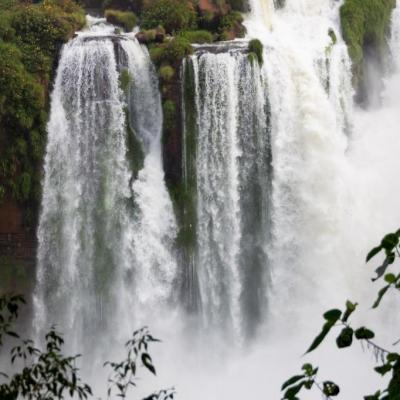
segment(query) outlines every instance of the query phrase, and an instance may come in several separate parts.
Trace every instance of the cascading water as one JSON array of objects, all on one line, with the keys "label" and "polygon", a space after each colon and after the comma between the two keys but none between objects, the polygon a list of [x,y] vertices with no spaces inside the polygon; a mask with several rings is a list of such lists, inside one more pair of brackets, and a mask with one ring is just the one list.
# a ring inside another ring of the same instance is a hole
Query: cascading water
[{"label": "cascading water", "polygon": [[[246,330],[253,330],[255,325],[265,313],[265,299],[267,276],[267,257],[266,253],[268,217],[268,207],[270,163],[267,121],[268,111],[262,75],[257,62],[251,62],[241,48],[232,48],[222,53],[213,54],[203,47],[190,57],[187,67],[193,70],[195,110],[186,110],[185,115],[193,111],[198,124],[194,127],[197,138],[194,152],[196,156],[197,229],[196,233],[197,243],[195,269],[199,283],[200,308],[206,325],[216,328],[224,328],[228,336],[231,332],[237,340],[246,335]],[[186,137],[194,132],[185,132]]]},{"label": "cascading water", "polygon": [[143,308],[145,303],[147,313],[153,313],[172,299],[177,270],[172,247],[176,231],[172,207],[163,179],[160,144],[162,116],[158,83],[147,52],[132,36],[114,34],[114,28],[97,20],[89,19],[93,26],[68,43],[63,49],[52,96],[51,115],[49,123],[42,207],[38,236],[39,242],[37,284],[35,295],[35,323],[38,329],[47,329],[49,324],[57,323],[66,334],[73,349],[90,349],[91,336],[95,334],[99,341],[125,340],[134,329],[146,322]]}]

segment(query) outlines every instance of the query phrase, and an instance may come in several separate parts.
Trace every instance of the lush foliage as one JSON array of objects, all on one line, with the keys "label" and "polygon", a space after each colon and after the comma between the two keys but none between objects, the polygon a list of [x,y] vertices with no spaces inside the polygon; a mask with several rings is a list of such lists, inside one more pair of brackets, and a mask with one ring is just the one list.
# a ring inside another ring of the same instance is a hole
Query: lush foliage
[{"label": "lush foliage", "polygon": [[202,44],[206,43],[210,43],[214,41],[214,37],[212,33],[206,30],[197,30],[195,31],[185,31],[180,33],[181,38],[182,37],[191,43]]},{"label": "lush foliage", "polygon": [[196,14],[193,7],[189,2],[182,0],[156,0],[146,7],[142,15],[141,26],[145,29],[155,28],[159,26],[163,26],[167,33],[177,32],[182,30],[195,28],[197,24],[196,18]]},{"label": "lush foliage", "polygon": [[[1,371],[0,376],[3,381],[0,385],[0,399],[7,400],[27,399],[32,400],[52,400],[70,398],[86,399],[92,396],[92,390],[88,384],[83,382],[79,376],[79,370],[76,364],[80,355],[70,356],[63,356],[62,351],[64,340],[60,334],[53,328],[45,335],[45,350],[36,348],[32,340],[22,338],[13,330],[13,326],[17,320],[20,306],[25,302],[21,296],[9,295],[0,296],[0,348],[6,336],[18,342],[10,351],[11,362],[17,370],[22,361],[23,369],[10,377]],[[151,343],[158,342],[149,332],[147,327],[134,332],[130,340],[125,344],[127,357],[119,362],[107,362],[103,365],[110,369],[108,383],[107,398],[111,399],[113,395],[124,399],[128,396],[130,389],[136,386],[138,368],[143,367],[152,373],[157,374],[148,350]],[[174,396],[174,389],[167,389],[150,395],[144,400],[172,400]]]},{"label": "lush foliage", "polygon": [[386,48],[386,37],[390,25],[391,13],[396,4],[396,0],[346,0],[340,11],[342,29],[344,39],[348,45],[349,53],[354,65],[355,83],[357,84],[362,77],[362,67],[366,48],[370,48],[375,52],[378,59],[382,59],[383,53]]},{"label": "lush foliage", "polygon": [[220,40],[231,40],[237,37],[241,38],[245,36],[246,31],[245,27],[242,25],[243,17],[241,13],[237,11],[233,11],[225,15],[220,19],[220,23],[218,29],[220,36]]},{"label": "lush foliage", "polygon": [[112,24],[122,27],[125,31],[129,32],[133,29],[136,24],[136,15],[132,12],[128,11],[124,11],[109,9],[108,8],[105,12],[105,16],[107,21]]},{"label": "lush foliage", "polygon": [[150,50],[150,54],[153,61],[156,65],[169,64],[174,65],[179,64],[182,59],[193,52],[193,49],[189,41],[182,37],[178,36],[170,40],[166,41],[159,45],[153,46]]},{"label": "lush foliage", "polygon": [[61,45],[85,24],[84,11],[71,0],[46,0],[39,4],[7,0],[0,0],[0,81],[0,147],[2,154],[0,165],[0,199],[11,198],[25,204],[27,224],[33,223],[30,219],[37,208],[40,191],[40,166],[42,161],[45,139],[45,127],[47,118],[48,96],[49,86]]},{"label": "lush foliage", "polygon": [[[373,369],[380,375],[392,374],[386,387],[364,397],[365,400],[400,400],[400,353],[390,349],[386,349],[375,342],[375,334],[373,330],[363,326],[355,328],[350,324],[350,318],[358,304],[347,301],[344,310],[332,309],[323,314],[324,324],[321,331],[308,348],[307,353],[311,352],[319,346],[333,329],[340,330],[336,339],[336,344],[339,349],[350,347],[356,341],[364,343],[365,347],[372,350],[378,365]],[[396,255],[400,255],[400,230],[385,236],[379,245],[369,252],[366,259],[367,262],[380,253],[384,253],[384,259],[382,263],[376,270],[376,275],[372,280],[384,280],[385,284],[379,291],[376,299],[372,307],[377,308],[388,291],[392,289],[400,291],[400,274],[389,270],[394,263]],[[290,378],[281,386],[284,393],[283,399],[290,400],[298,400],[298,393],[303,389],[310,390],[317,387],[327,399],[338,396],[340,392],[339,386],[335,383],[328,380],[321,382],[317,381],[318,368],[314,368],[311,364],[305,364],[302,368],[303,372]]]}]

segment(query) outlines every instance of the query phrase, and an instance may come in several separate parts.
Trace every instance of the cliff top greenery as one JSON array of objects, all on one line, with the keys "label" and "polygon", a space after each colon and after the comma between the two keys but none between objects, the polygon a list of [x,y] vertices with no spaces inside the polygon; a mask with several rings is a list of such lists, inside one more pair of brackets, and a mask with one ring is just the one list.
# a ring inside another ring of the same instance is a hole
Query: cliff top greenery
[{"label": "cliff top greenery", "polygon": [[14,0],[0,0],[0,147],[2,155],[0,162],[0,203],[7,200],[16,200],[24,205],[26,221],[28,225],[32,223],[40,196],[40,170],[44,153],[49,87],[58,57],[59,48],[76,32],[85,25],[85,17],[83,9],[72,0],[46,0],[38,4]]},{"label": "cliff top greenery", "polygon": [[363,74],[362,70],[364,58],[366,50],[370,50],[374,53],[376,60],[382,62],[386,48],[386,41],[389,31],[392,11],[396,4],[396,0],[346,0],[340,11],[343,36],[348,46],[349,54],[353,62],[354,82],[356,87],[359,84]]}]

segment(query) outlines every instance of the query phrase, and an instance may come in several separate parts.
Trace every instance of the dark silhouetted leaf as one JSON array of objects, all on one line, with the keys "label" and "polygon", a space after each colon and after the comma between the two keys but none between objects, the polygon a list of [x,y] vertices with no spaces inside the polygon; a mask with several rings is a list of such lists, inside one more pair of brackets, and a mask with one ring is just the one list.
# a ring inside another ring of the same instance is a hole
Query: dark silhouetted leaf
[{"label": "dark silhouetted leaf", "polygon": [[391,234],[387,234],[383,239],[382,238],[381,245],[383,249],[392,251],[391,250],[398,245],[399,241],[399,237],[394,233],[389,233]]},{"label": "dark silhouetted leaf", "polygon": [[325,319],[333,324],[337,322],[339,319],[342,313],[341,310],[337,309],[333,309],[324,313],[323,316]]},{"label": "dark silhouetted leaf", "polygon": [[355,331],[355,337],[360,340],[364,339],[368,340],[374,338],[375,335],[374,332],[364,327],[361,327]]},{"label": "dark silhouetted leaf", "polygon": [[384,287],[378,292],[378,296],[372,307],[373,308],[377,308],[379,305],[383,297],[387,291],[390,287],[390,285],[388,285]]},{"label": "dark silhouetted leaf", "polygon": [[285,382],[284,383],[281,388],[282,391],[286,389],[288,387],[292,385],[305,377],[305,375],[297,375],[292,377]]},{"label": "dark silhouetted leaf", "polygon": [[333,397],[338,395],[340,391],[340,389],[338,385],[337,385],[333,382],[329,381],[325,381],[324,383],[323,381],[323,394],[327,396],[331,396]]},{"label": "dark silhouetted leaf", "polygon": [[155,375],[156,373],[156,371],[152,363],[151,357],[147,353],[143,353],[141,357],[141,359],[143,363],[144,366]]},{"label": "dark silhouetted leaf", "polygon": [[301,389],[304,385],[304,382],[300,382],[299,384],[288,388],[284,395],[284,399],[290,400],[294,400],[295,399],[297,394]]},{"label": "dark silhouetted leaf", "polygon": [[343,348],[351,346],[353,338],[353,329],[349,327],[344,327],[341,332],[337,338],[336,341],[338,348]]},{"label": "dark silhouetted leaf", "polygon": [[381,391],[377,391],[374,395],[369,395],[364,397],[364,400],[378,400],[380,399]]},{"label": "dark silhouetted leaf", "polygon": [[307,353],[308,353],[316,349],[321,343],[327,335],[333,326],[335,324],[329,321],[325,323],[320,334],[316,337],[309,348],[306,352]]},{"label": "dark silhouetted leaf", "polygon": [[353,303],[348,300],[347,302],[346,300],[346,309],[344,313],[343,314],[342,320],[343,322],[347,322],[347,321],[350,316],[355,310],[357,306],[357,303]]},{"label": "dark silhouetted leaf", "polygon": [[382,246],[378,246],[378,247],[373,248],[368,254],[366,258],[366,262],[368,262],[369,261],[383,249]]},{"label": "dark silhouetted leaf", "polygon": [[389,364],[385,364],[381,366],[379,366],[374,368],[375,371],[383,376],[384,375],[392,369],[392,366]]}]

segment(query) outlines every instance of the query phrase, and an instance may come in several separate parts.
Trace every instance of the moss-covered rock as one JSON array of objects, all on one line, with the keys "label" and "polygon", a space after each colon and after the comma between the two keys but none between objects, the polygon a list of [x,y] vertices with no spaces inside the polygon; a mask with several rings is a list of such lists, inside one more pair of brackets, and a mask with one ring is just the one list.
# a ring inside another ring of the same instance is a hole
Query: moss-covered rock
[{"label": "moss-covered rock", "polygon": [[249,42],[248,48],[249,54],[249,59],[252,63],[256,59],[260,66],[261,65],[263,64],[263,46],[261,42],[257,39],[254,39]]},{"label": "moss-covered rock", "polygon": [[383,63],[383,57],[386,50],[386,39],[390,25],[392,11],[396,4],[396,0],[346,0],[340,10],[341,23],[343,36],[348,46],[349,54],[353,62],[354,85],[358,90],[362,84],[363,74],[363,65],[366,51],[373,52],[376,61]]},{"label": "moss-covered rock", "polygon": [[123,28],[125,31],[130,32],[136,24],[137,19],[135,14],[133,12],[129,11],[124,11],[109,9],[105,10],[105,15],[107,22],[118,26]]},{"label": "moss-covered rock", "polygon": [[119,83],[120,87],[125,94],[127,94],[130,88],[133,83],[132,77],[128,69],[122,69],[119,76]]}]

